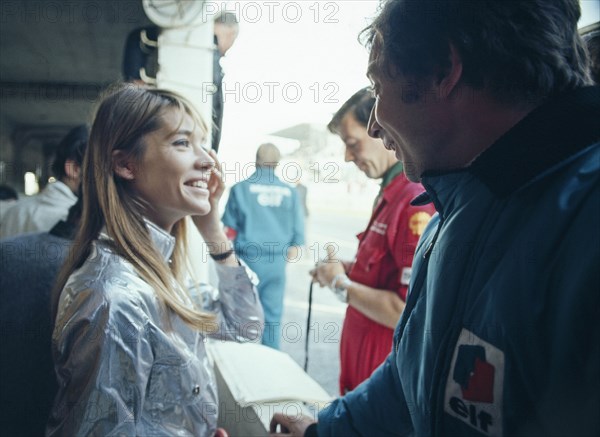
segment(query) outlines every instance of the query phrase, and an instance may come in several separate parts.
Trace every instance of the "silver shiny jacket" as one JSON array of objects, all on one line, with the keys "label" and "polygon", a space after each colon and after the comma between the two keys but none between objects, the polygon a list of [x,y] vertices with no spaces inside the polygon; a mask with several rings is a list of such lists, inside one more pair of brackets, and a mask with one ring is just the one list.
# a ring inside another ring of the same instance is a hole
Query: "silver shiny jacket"
[{"label": "silver shiny jacket", "polygon": [[[91,255],[81,268],[72,274],[61,294],[56,325],[53,335],[53,350],[59,389],[47,428],[47,435],[142,436],[168,435],[173,436],[212,436],[216,429],[218,406],[216,383],[205,348],[206,336],[186,325],[178,316],[164,310],[152,288],[139,276],[131,265],[112,251],[107,236],[101,233],[100,239],[94,243]],[[258,340],[262,334],[263,314],[257,294],[255,275],[246,266],[234,267],[218,265],[219,290],[204,287],[186,295],[217,315],[219,330],[213,337],[237,341]],[[167,260],[171,257],[175,242],[173,237],[150,223],[148,227],[155,243]]]}]

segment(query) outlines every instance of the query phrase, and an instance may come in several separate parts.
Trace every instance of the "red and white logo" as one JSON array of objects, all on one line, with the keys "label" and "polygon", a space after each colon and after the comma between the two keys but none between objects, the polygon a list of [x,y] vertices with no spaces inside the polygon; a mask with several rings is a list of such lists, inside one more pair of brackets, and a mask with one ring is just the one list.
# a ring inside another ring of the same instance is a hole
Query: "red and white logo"
[{"label": "red and white logo", "polygon": [[446,385],[444,407],[445,412],[461,420],[470,426],[487,435],[498,436],[502,435],[502,394],[504,371],[504,353],[499,349],[478,337],[469,331],[463,328],[454,350],[451,366]]}]

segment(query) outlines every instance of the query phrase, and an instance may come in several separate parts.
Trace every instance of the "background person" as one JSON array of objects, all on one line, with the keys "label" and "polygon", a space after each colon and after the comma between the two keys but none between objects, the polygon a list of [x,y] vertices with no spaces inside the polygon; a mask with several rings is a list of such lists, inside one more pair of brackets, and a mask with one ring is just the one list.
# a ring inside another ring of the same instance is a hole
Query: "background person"
[{"label": "background person", "polygon": [[7,210],[11,207],[16,203],[18,199],[18,195],[16,191],[11,187],[7,185],[0,185],[0,228],[4,216]]},{"label": "background person", "polygon": [[340,262],[334,257],[329,257],[316,265],[310,274],[323,286],[328,286],[344,301],[348,303],[340,342],[340,393],[351,391],[369,376],[385,359],[391,350],[393,330],[404,310],[414,251],[420,236],[435,210],[432,205],[411,206],[409,202],[425,190],[420,184],[408,181],[404,175],[402,163],[398,161],[393,150],[388,150],[380,139],[370,138],[367,132],[367,125],[375,100],[370,90],[362,89],[353,95],[336,113],[328,126],[329,130],[341,137],[345,145],[345,160],[352,162],[371,179],[382,179],[381,188],[366,230],[358,235],[359,244],[355,259],[351,262]]},{"label": "background person", "polygon": [[230,11],[221,11],[214,17],[214,43],[216,47],[214,51],[213,62],[213,83],[215,87],[212,103],[213,107],[212,116],[212,149],[218,152],[222,131],[222,124],[224,109],[224,98],[222,89],[224,74],[220,61],[225,56],[227,52],[233,45],[239,33],[239,22],[235,13]]},{"label": "background person", "polygon": [[[153,46],[158,40],[160,32],[160,28],[156,26],[148,26],[134,29],[128,34],[124,48],[122,64],[122,73],[124,81],[142,85],[146,84],[142,78],[142,73],[149,77],[156,77],[158,66],[158,59],[157,48]],[[146,43],[146,39],[150,42],[151,46]]]},{"label": "background person", "polygon": [[23,199],[9,209],[4,216],[0,230],[0,237],[3,238],[29,232],[47,232],[58,222],[67,218],[69,208],[76,203],[81,179],[81,165],[87,145],[89,134],[89,128],[85,125],[81,125],[72,129],[61,141],[56,148],[55,157],[52,167],[52,172],[57,180],[49,184],[37,195]]},{"label": "background person", "polygon": [[301,206],[302,205],[303,209],[303,213],[306,221],[307,220],[309,215],[309,211],[307,202],[308,194],[308,188],[298,180],[295,185],[296,190],[297,190],[300,201]]},{"label": "background person", "polygon": [[[240,341],[259,338],[262,327],[262,311],[250,272],[238,262],[219,221],[217,204],[225,188],[214,155],[203,148],[208,127],[184,99],[169,91],[138,88],[128,85],[113,90],[102,100],[94,121],[83,171],[83,191],[84,203],[81,226],[68,260],[59,275],[52,299],[54,317],[53,352],[59,388],[47,428],[47,435],[167,435],[184,434],[212,436],[215,432],[218,409],[215,380],[205,349],[205,336],[211,336]],[[192,216],[193,222],[209,246],[209,250],[216,263],[220,287],[218,292],[190,292],[184,287],[186,255],[186,216]]]},{"label": "background person", "polygon": [[406,307],[395,331],[392,353],[367,381],[320,412],[317,425],[311,419],[274,415],[272,432],[279,423],[294,435],[441,435],[480,436],[599,435],[600,369],[600,230],[600,88],[591,86],[586,52],[577,30],[580,9],[578,0],[468,1],[388,0],[367,31],[370,58],[368,70],[377,99],[369,125],[370,135],[383,138],[404,164],[408,179],[421,182],[428,192],[417,203],[433,202],[438,213],[432,218],[417,247]]},{"label": "background person", "polygon": [[304,213],[295,188],[281,181],[275,174],[275,169],[280,160],[280,153],[276,146],[268,142],[259,147],[256,154],[256,171],[247,179],[236,184],[232,187],[222,220],[229,235],[233,240],[239,255],[259,277],[258,291],[265,315],[265,330],[262,340],[263,344],[273,348],[279,348],[281,336],[281,322],[286,281],[286,266],[288,261],[298,260],[300,247],[304,244]]},{"label": "background person", "polygon": [[28,436],[43,435],[54,397],[58,388],[51,352],[52,323],[50,313],[50,295],[57,275],[67,256],[80,219],[82,203],[81,197],[70,209],[66,220],[58,222],[49,232],[29,233],[0,240],[0,306],[1,341],[0,368],[0,407],[3,411],[0,426],[4,434]]},{"label": "background person", "polygon": [[[222,88],[225,74],[221,65],[221,59],[226,56],[227,52],[234,44],[239,32],[239,21],[236,14],[230,11],[219,11],[213,20],[214,32],[213,71],[213,78],[214,92],[212,96],[212,149],[218,152],[221,138],[224,109],[224,98]],[[148,76],[155,77],[158,64],[156,47],[150,47],[142,41],[142,32],[151,41],[156,42],[160,34],[160,28],[155,26],[134,29],[127,37],[122,65],[122,73],[125,80],[138,84],[144,84],[140,72],[141,68],[145,70]]]}]

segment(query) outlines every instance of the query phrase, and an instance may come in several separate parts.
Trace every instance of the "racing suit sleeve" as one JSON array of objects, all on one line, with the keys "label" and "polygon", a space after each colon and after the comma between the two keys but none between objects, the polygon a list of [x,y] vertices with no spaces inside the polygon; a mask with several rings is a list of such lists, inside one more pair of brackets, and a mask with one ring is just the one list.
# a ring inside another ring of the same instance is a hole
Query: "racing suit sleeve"
[{"label": "racing suit sleeve", "polygon": [[289,243],[290,245],[299,246],[303,245],[305,242],[305,219],[303,209],[298,193],[295,188],[293,191],[293,212],[294,216],[293,227],[293,233],[291,241]]}]

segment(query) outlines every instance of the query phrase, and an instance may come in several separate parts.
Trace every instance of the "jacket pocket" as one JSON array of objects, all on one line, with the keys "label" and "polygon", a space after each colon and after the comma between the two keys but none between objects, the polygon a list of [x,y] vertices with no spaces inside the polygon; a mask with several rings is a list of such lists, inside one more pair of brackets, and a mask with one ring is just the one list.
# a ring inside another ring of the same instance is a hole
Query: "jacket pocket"
[{"label": "jacket pocket", "polygon": [[371,248],[370,250],[366,250],[361,253],[359,252],[356,260],[355,265],[358,270],[357,273],[361,273],[365,274],[370,278],[376,278],[379,270],[381,266],[381,262],[386,254],[386,250],[382,248]]},{"label": "jacket pocket", "polygon": [[188,405],[198,402],[202,395],[202,374],[197,360],[191,359],[187,362],[183,362],[178,358],[174,357],[171,359],[163,360],[154,364],[151,371],[147,389],[147,398],[150,408],[164,409],[173,407],[175,405],[181,406]]}]

